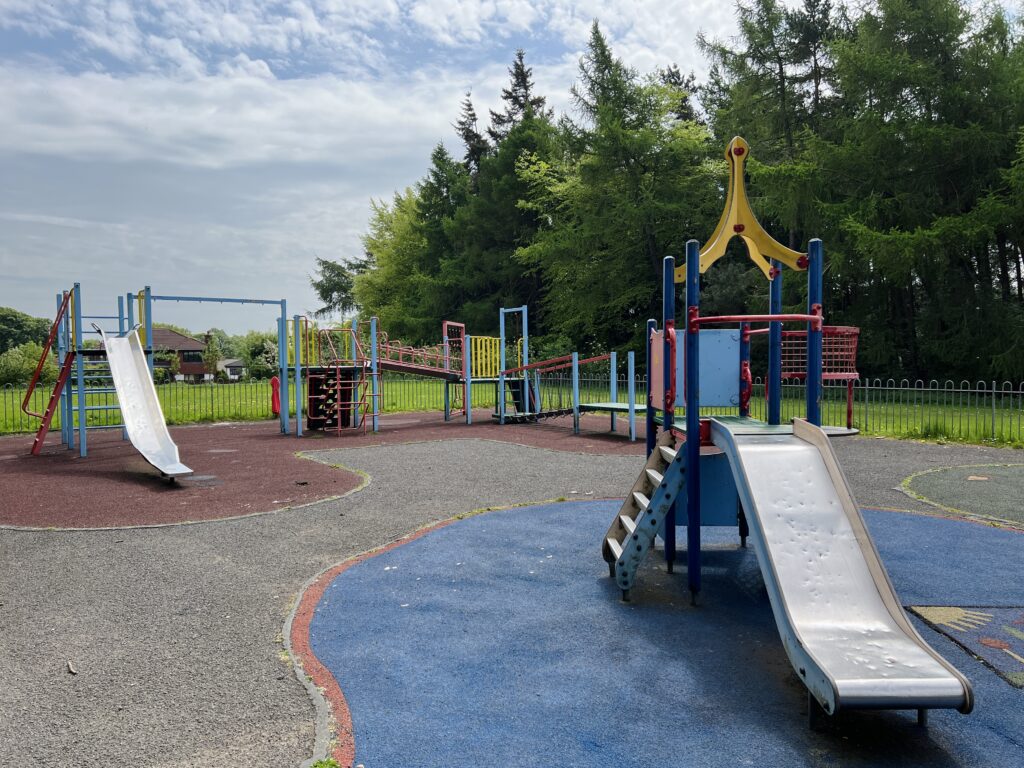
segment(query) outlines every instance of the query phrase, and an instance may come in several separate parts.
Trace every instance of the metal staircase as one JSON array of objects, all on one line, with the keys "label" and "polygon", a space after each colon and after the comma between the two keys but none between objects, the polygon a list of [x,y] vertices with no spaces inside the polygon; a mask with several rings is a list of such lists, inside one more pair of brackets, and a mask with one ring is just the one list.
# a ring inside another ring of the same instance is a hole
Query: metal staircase
[{"label": "metal staircase", "polygon": [[608,530],[602,547],[604,559],[609,563],[609,575],[615,578],[622,591],[623,600],[628,601],[638,568],[647,554],[653,547],[656,536],[661,532],[667,514],[680,495],[685,482],[685,453],[677,450],[676,436],[669,430],[659,436],[655,449],[649,456],[646,464]]}]

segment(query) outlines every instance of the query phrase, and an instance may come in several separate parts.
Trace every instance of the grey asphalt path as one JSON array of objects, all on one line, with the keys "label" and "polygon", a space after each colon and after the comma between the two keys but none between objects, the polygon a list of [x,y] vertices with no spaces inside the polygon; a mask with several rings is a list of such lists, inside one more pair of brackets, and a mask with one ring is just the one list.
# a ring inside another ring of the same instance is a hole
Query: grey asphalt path
[{"label": "grey asphalt path", "polygon": [[[187,766],[297,766],[311,755],[315,709],[282,653],[282,628],[301,586],[314,574],[342,560],[405,535],[426,524],[474,509],[558,498],[612,498],[624,496],[642,465],[641,457],[585,456],[482,440],[452,441],[317,451],[317,459],[362,470],[373,478],[366,488],[342,499],[256,517],[175,527],[84,532],[0,530],[0,766],[176,768]],[[1021,452],[848,437],[835,443],[859,501],[864,505],[930,511],[895,489],[907,474],[934,466],[1020,460]]]},{"label": "grey asphalt path", "polygon": [[641,457],[585,456],[482,440],[449,441],[314,452],[317,459],[359,469],[371,475],[370,485],[346,498],[264,516],[175,527],[84,532],[0,530],[0,766],[84,768],[218,766],[297,766],[312,755],[315,711],[283,653],[281,630],[300,588],[311,576],[336,562],[403,536],[424,525],[479,508],[567,497],[589,499],[624,495],[642,464]]},{"label": "grey asphalt path", "polygon": [[916,500],[899,489],[903,480],[914,473],[942,467],[992,463],[1024,463],[1024,451],[1020,450],[953,443],[942,444],[863,437],[853,437],[833,438],[832,442],[844,471],[853,487],[857,502],[863,506],[934,513],[938,511],[935,507]]}]

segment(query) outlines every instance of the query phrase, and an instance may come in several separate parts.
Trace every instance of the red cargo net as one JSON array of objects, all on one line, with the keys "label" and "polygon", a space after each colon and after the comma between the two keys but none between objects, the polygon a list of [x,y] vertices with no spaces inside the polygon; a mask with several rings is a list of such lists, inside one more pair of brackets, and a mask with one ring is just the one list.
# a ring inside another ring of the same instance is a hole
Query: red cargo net
[{"label": "red cargo net", "polygon": [[[828,381],[852,381],[859,378],[856,362],[859,328],[842,326],[824,326],[822,330],[822,379]],[[807,355],[807,331],[783,331],[781,350],[781,378],[802,379],[806,377]]]}]

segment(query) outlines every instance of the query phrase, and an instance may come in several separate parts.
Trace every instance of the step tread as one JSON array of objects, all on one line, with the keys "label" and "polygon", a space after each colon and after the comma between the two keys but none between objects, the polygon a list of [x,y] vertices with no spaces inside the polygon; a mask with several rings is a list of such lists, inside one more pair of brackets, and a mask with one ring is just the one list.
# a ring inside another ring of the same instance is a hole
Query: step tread
[{"label": "step tread", "polygon": [[623,549],[622,544],[612,536],[606,537],[606,545],[613,556],[614,560],[618,560],[622,557]]}]

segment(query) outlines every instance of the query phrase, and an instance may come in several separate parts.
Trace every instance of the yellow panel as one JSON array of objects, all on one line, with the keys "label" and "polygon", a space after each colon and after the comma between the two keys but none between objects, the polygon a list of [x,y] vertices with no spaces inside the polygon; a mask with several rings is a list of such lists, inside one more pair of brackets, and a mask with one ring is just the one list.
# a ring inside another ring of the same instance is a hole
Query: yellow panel
[{"label": "yellow panel", "polygon": [[499,370],[499,350],[500,340],[495,337],[471,336],[471,374],[473,378],[496,378]]}]

